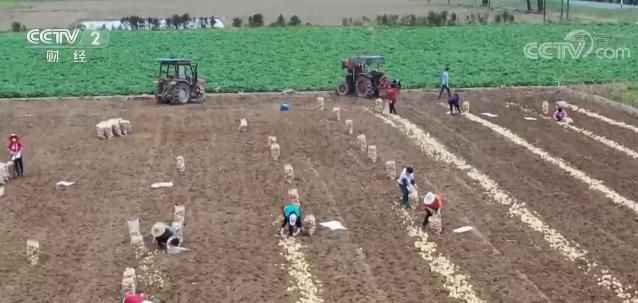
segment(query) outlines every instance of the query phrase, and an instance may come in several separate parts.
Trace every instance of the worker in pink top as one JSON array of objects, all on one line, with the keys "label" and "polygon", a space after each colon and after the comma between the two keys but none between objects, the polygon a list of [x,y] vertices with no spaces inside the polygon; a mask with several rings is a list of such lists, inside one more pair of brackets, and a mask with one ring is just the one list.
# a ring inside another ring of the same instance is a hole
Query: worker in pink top
[{"label": "worker in pink top", "polygon": [[136,294],[132,292],[127,292],[124,297],[124,299],[123,303],[142,303],[147,302],[149,301],[145,301],[145,297],[144,293]]},{"label": "worker in pink top", "polygon": [[24,173],[22,155],[24,148],[23,144],[20,142],[20,138],[15,134],[11,134],[9,138],[8,149],[10,155],[11,161],[13,161],[17,177],[22,177]]}]

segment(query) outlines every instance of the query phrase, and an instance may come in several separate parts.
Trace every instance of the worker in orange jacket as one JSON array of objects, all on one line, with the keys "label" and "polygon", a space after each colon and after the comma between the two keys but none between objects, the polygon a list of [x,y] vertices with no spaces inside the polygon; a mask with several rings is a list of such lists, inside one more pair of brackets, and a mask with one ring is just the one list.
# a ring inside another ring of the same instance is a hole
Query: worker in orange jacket
[{"label": "worker in orange jacket", "polygon": [[435,194],[429,191],[424,198],[423,203],[423,207],[426,212],[424,220],[422,224],[424,228],[428,225],[430,217],[434,215],[440,215],[440,212],[443,206],[443,199],[441,194]]}]

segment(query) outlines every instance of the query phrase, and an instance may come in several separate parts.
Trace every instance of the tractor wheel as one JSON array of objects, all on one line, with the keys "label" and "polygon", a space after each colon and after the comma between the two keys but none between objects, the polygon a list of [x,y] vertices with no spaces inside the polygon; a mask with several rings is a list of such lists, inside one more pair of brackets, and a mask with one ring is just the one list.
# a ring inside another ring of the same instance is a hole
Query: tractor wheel
[{"label": "tractor wheel", "polygon": [[187,84],[183,83],[177,83],[173,89],[172,94],[172,98],[171,103],[174,104],[185,104],[189,102],[190,98],[190,88]]},{"label": "tractor wheel", "polygon": [[358,97],[368,97],[373,95],[374,93],[374,89],[371,80],[367,78],[361,77],[356,82],[356,93]]},{"label": "tractor wheel", "polygon": [[336,93],[340,96],[344,96],[349,94],[351,90],[350,86],[349,86],[348,82],[344,81],[338,85]]}]

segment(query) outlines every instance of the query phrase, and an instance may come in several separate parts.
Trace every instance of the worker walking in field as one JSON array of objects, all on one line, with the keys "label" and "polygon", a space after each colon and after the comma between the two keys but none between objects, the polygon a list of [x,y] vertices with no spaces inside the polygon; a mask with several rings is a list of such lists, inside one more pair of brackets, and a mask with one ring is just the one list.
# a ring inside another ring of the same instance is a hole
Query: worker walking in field
[{"label": "worker walking in field", "polygon": [[[422,225],[423,228],[427,228],[428,224],[432,223],[431,228],[439,233],[441,232],[441,212],[443,205],[443,199],[441,194],[435,194],[429,191],[424,197],[422,206],[426,213]],[[433,217],[437,219],[430,222],[430,218]]]},{"label": "worker walking in field", "polygon": [[448,68],[447,65],[441,75],[441,86],[439,95],[439,99],[440,99],[444,90],[447,92],[448,99],[450,97],[449,80]]},{"label": "worker walking in field", "polygon": [[288,236],[294,237],[300,234],[303,230],[303,223],[302,225],[303,217],[300,203],[290,202],[282,209],[283,219],[283,223],[280,229],[280,235],[285,238],[286,236],[286,227],[288,227]]},{"label": "worker walking in field", "polygon": [[401,206],[405,208],[410,208],[409,197],[410,193],[414,190],[415,186],[415,180],[414,171],[412,167],[405,167],[402,171],[397,181],[399,184],[402,196],[401,197]]},{"label": "worker walking in field", "polygon": [[8,150],[10,154],[11,161],[13,161],[16,174],[17,177],[22,177],[24,174],[24,170],[22,154],[24,149],[24,147],[20,141],[20,138],[15,134],[11,134],[9,138]]},{"label": "worker walking in field", "polygon": [[400,92],[401,85],[399,80],[393,80],[390,86],[391,87],[386,90],[385,97],[386,99],[389,104],[389,110],[390,114],[397,114],[396,108],[396,104],[399,100]]},{"label": "worker walking in field", "polygon": [[455,115],[454,110],[455,108],[460,115],[461,113],[460,105],[461,99],[460,101],[460,96],[455,92],[452,96],[448,98],[448,102],[451,116],[452,115]]}]

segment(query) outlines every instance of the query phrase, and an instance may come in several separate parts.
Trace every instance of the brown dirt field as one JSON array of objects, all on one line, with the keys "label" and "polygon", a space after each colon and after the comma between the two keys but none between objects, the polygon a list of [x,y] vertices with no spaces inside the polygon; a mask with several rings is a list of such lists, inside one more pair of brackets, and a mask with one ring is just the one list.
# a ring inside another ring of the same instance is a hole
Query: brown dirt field
[{"label": "brown dirt field", "polygon": [[[626,275],[629,281],[635,281],[635,274],[638,263],[627,258],[637,252],[636,235],[632,228],[638,224],[633,213],[628,210],[614,206],[600,194],[588,190],[587,186],[569,176],[557,168],[552,167],[525,149],[507,141],[490,130],[460,117],[451,117],[445,114],[447,109],[440,106],[436,96],[429,94],[415,98],[404,98],[402,109],[408,119],[415,121],[446,145],[493,178],[507,190],[540,214],[544,221],[556,228],[569,238],[581,244],[596,258],[613,269]],[[506,102],[505,93],[485,92],[466,92],[463,97],[467,100],[478,100],[484,98],[491,100],[491,106],[483,106],[481,102],[472,101],[472,112],[479,113],[485,111],[497,113],[500,106]],[[520,119],[510,123],[500,123],[501,119],[496,123],[512,129],[528,121]],[[568,150],[570,155],[578,155],[589,151],[573,147]],[[554,140],[573,140],[577,139],[559,137]],[[532,126],[526,126],[525,130],[533,132]],[[524,133],[513,130],[516,134],[525,137]],[[539,146],[547,150],[547,143]],[[603,179],[611,186],[616,187],[613,183]],[[555,133],[544,129],[549,134]],[[597,145],[592,143],[591,149]]]},{"label": "brown dirt field", "polygon": [[[349,230],[336,232],[320,229],[313,238],[300,238],[313,277],[320,281],[320,296],[327,302],[461,302],[448,296],[442,276],[430,270],[392,208],[400,196],[396,184],[384,175],[384,161],[396,159],[398,167],[409,164],[415,167],[420,193],[432,189],[445,193],[444,234],[435,239],[439,253],[450,259],[469,280],[479,297],[489,302],[621,302],[546,244],[542,237],[508,215],[506,207],[492,203],[472,181],[453,168],[424,156],[409,139],[366,111],[367,101],[329,98],[327,109],[338,103],[343,109],[342,120],[354,119],[355,134],[365,132],[369,144],[378,145],[379,161],[372,164],[329,111],[317,111],[313,96],[290,96],[291,112],[278,113],[279,96],[212,96],[206,104],[189,106],[158,106],[149,101],[121,102],[0,102],[0,133],[16,131],[24,136],[26,178],[13,180],[0,200],[0,241],[6,248],[0,251],[0,302],[75,302],[80,301],[115,302],[123,269],[136,263],[128,238],[126,219],[138,215],[149,247],[148,231],[154,221],[171,219],[174,203],[186,204],[185,246],[193,250],[181,256],[159,256],[159,266],[167,274],[169,287],[161,293],[162,302],[296,302],[297,293],[286,290],[291,283],[276,233],[287,188],[298,187],[305,213],[317,215],[319,221],[340,220]],[[578,182],[483,128],[464,119],[448,117],[430,94],[406,93],[397,110],[422,127],[534,209],[548,223],[589,250],[591,258],[610,266],[628,286],[635,281],[637,242],[633,229],[637,223],[623,208],[616,208]],[[94,137],[96,122],[118,115],[133,121],[134,134],[101,142]],[[41,264],[32,268],[25,263],[25,241],[30,238],[41,240]],[[595,156],[604,157],[601,146],[589,141],[590,150],[582,151],[582,138],[569,139],[565,156],[576,157],[585,152],[601,150]],[[473,109],[498,107],[505,99],[487,92],[468,93],[467,99],[484,97],[493,101],[472,103]],[[282,152],[279,162],[271,161],[266,143],[268,135],[277,136]],[[284,184],[284,163],[293,164],[296,176],[292,185]],[[551,125],[538,124],[547,134],[540,143],[544,149],[554,139]],[[176,174],[175,156],[184,155],[187,168],[185,176]],[[150,190],[150,183],[174,180],[173,189]],[[64,191],[56,191],[53,184],[64,179],[79,182]],[[247,117],[250,129],[244,133],[237,132],[238,119]],[[451,229],[471,224],[475,231],[456,235]],[[512,118],[501,123],[508,128],[520,127]],[[413,209],[410,214],[420,223],[423,214]],[[602,170],[601,177],[611,176],[612,170]]]}]

